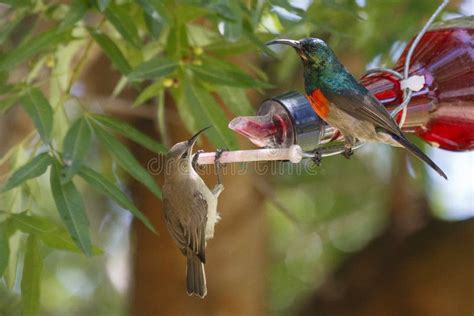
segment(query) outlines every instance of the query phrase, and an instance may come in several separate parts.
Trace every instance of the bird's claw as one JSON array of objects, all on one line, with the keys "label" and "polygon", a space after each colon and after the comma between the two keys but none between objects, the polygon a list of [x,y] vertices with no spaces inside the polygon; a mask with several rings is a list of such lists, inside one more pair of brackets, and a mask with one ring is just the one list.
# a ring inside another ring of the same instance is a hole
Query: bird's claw
[{"label": "bird's claw", "polygon": [[317,149],[319,150],[316,150],[313,157],[311,158],[313,162],[316,166],[320,166],[322,161],[322,154],[321,150]]},{"label": "bird's claw", "polygon": [[223,153],[224,152],[228,150],[226,149],[217,149],[216,152],[215,156],[214,163],[216,169],[217,179],[217,185],[221,185],[222,183],[222,181],[220,173],[221,168],[221,164],[219,161]]},{"label": "bird's claw", "polygon": [[353,151],[351,147],[346,147],[343,153],[343,155],[346,159],[350,159],[353,154]]},{"label": "bird's claw", "polygon": [[213,195],[217,197],[221,194],[224,189],[224,188],[223,184],[219,183],[217,184],[216,184],[212,191]]},{"label": "bird's claw", "polygon": [[223,153],[224,152],[228,150],[226,149],[218,149],[216,150],[215,159],[215,163],[219,163],[219,159],[220,159]]},{"label": "bird's claw", "polygon": [[193,169],[197,171],[199,167],[198,163],[197,163],[199,155],[205,151],[203,150],[198,150],[194,155],[192,161],[192,165]]}]

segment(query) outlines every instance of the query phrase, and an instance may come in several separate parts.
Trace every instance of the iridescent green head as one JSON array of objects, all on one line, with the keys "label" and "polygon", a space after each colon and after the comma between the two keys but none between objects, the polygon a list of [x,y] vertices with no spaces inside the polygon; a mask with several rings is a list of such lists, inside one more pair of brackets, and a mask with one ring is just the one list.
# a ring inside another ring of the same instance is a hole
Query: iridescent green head
[{"label": "iridescent green head", "polygon": [[304,67],[305,90],[308,93],[321,86],[330,83],[329,81],[333,81],[345,72],[344,67],[339,62],[333,51],[323,40],[316,38],[306,38],[300,40],[280,39],[269,42],[267,45],[281,44],[290,46],[294,48],[302,60]]},{"label": "iridescent green head", "polygon": [[337,62],[335,55],[331,48],[322,40],[317,38],[305,38],[307,39],[298,40],[280,39],[269,42],[267,45],[282,44],[292,46],[296,51],[301,58],[304,64],[310,66],[315,66],[318,68],[323,68],[332,62]]}]

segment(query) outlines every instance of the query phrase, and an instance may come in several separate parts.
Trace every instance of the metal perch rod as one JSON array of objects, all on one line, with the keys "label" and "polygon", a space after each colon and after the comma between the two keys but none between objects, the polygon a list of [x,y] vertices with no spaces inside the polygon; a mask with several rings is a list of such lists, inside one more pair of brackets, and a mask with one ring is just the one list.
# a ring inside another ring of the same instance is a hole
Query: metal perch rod
[{"label": "metal perch rod", "polygon": [[[267,161],[276,161],[287,160],[293,163],[299,163],[304,158],[313,158],[315,154],[313,153],[304,152],[299,145],[293,145],[288,148],[269,148],[249,150],[225,151],[220,156],[219,162],[223,164],[230,163],[248,162]],[[197,161],[198,165],[214,164],[216,152],[205,152],[199,154]],[[322,157],[327,157],[339,154],[344,148],[343,144],[342,146],[335,146],[318,149]],[[360,147],[363,143],[358,143],[353,149]]]}]

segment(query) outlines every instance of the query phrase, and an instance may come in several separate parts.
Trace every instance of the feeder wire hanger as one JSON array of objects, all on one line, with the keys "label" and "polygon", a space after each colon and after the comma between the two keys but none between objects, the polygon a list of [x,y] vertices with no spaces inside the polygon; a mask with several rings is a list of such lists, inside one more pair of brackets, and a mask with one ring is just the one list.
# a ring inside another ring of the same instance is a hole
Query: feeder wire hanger
[{"label": "feeder wire hanger", "polygon": [[[449,0],[444,0],[428,20],[413,41],[407,53],[404,65],[403,74],[395,70],[388,68],[379,67],[368,70],[365,74],[367,76],[377,73],[383,72],[388,73],[396,77],[399,81],[401,87],[404,91],[402,103],[391,112],[391,116],[395,118],[402,111],[398,127],[402,128],[406,120],[407,106],[413,96],[413,92],[421,91],[425,83],[425,78],[419,75],[409,76],[410,65],[412,56],[416,47],[423,36],[436,18],[449,2]],[[250,150],[224,151],[221,155],[219,160],[220,164],[241,162],[262,161],[288,160],[294,163],[299,163],[304,158],[314,158],[315,152],[304,152],[299,145],[293,145],[288,148],[266,148]],[[318,149],[321,153],[321,157],[326,157],[336,155],[341,153],[345,150],[343,146],[326,146]],[[214,164],[216,152],[201,152],[198,157],[197,162],[199,165],[208,164]],[[359,140],[352,149],[356,149],[365,144]]]},{"label": "feeder wire hanger", "polygon": [[404,91],[403,99],[402,103],[395,108],[391,113],[392,117],[396,117],[402,110],[402,115],[399,123],[399,127],[402,128],[405,122],[406,118],[407,106],[411,99],[413,92],[416,92],[422,89],[425,81],[423,76],[416,76],[409,77],[409,70],[412,56],[416,47],[423,36],[436,18],[449,2],[449,0],[444,0],[438,7],[420,31],[412,43],[407,53],[404,65],[403,74],[390,68],[375,68],[366,72],[366,75],[371,75],[376,73],[385,72],[393,75],[399,80]]}]

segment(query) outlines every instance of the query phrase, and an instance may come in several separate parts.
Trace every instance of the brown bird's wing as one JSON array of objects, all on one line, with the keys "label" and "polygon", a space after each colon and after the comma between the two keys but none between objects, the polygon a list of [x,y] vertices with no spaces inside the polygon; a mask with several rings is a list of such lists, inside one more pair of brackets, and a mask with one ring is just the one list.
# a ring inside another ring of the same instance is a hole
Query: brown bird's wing
[{"label": "brown bird's wing", "polygon": [[343,93],[339,93],[331,91],[323,91],[325,97],[332,103],[350,115],[358,119],[371,122],[376,126],[396,135],[400,135],[401,132],[397,124],[390,114],[380,102],[373,96],[369,93],[365,95],[357,91],[344,91]]},{"label": "brown bird's wing", "polygon": [[[200,258],[201,262],[205,263],[205,233],[207,218],[208,204],[204,197],[201,193],[196,191],[192,196],[191,210],[178,211],[174,208],[184,207],[184,203],[179,203],[179,205],[172,205],[168,199],[164,198],[165,218],[166,224],[172,238],[177,242],[179,247],[185,256],[190,251]],[[182,216],[178,216],[178,214],[188,214],[189,218],[182,219]]]}]

